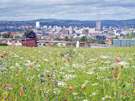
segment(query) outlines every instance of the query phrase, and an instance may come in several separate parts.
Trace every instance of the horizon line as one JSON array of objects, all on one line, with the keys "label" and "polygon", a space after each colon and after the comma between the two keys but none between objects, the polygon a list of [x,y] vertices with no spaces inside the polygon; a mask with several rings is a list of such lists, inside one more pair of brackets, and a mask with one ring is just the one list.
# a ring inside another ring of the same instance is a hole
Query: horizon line
[{"label": "horizon line", "polygon": [[[108,19],[104,20],[98,20],[100,19],[96,20],[81,20],[69,19],[35,19],[31,20],[0,20],[0,22],[5,21],[30,21],[41,20],[66,20],[64,21],[68,20],[81,21],[108,21]],[[124,20],[116,20],[112,19],[110,20],[109,18],[109,21],[124,21]],[[135,18],[133,19],[125,19],[125,21],[127,20],[135,20]],[[43,21],[41,21],[41,22],[42,22]]]}]

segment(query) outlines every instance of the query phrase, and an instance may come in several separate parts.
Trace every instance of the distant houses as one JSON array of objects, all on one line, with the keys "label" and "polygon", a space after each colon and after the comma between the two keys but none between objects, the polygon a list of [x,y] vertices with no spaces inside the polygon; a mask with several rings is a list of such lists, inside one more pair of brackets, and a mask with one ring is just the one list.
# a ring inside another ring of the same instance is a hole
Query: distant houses
[{"label": "distant houses", "polygon": [[28,38],[25,40],[26,39],[21,39],[7,38],[0,38],[0,42],[3,43],[7,43],[7,45],[12,46],[21,46],[34,47],[36,46],[36,41],[37,40]]},{"label": "distant houses", "polygon": [[[73,45],[75,47],[76,47],[76,43],[78,42],[73,42],[67,41],[63,42],[65,41],[49,41],[39,40],[41,41],[37,41],[37,46],[42,47],[50,45],[64,46],[68,46]],[[79,46],[82,47],[87,46],[85,47],[90,47],[90,43],[88,42],[79,42]]]},{"label": "distant houses", "polygon": [[[21,46],[32,47],[39,46],[37,47],[42,47],[50,45],[64,46],[68,46],[73,45],[75,48],[76,46],[76,42],[72,42],[68,41],[65,42],[61,41],[47,41],[43,40],[37,41],[34,39],[27,38],[25,41],[25,39],[21,39],[7,38],[0,38],[0,42],[3,43],[7,43],[7,45],[12,46]],[[87,46],[85,47],[90,47],[90,43],[88,42],[79,42],[79,46],[82,47]]]}]

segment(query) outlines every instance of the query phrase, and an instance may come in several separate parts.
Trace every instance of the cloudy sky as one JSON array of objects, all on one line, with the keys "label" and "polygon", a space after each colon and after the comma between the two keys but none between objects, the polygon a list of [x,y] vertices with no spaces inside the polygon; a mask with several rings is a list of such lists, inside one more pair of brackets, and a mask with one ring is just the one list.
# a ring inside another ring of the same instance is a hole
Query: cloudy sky
[{"label": "cloudy sky", "polygon": [[135,0],[0,0],[0,21],[6,20],[7,21],[23,21],[37,19],[55,19],[82,20],[98,20],[96,19],[103,20],[117,20],[134,19],[135,17]]}]

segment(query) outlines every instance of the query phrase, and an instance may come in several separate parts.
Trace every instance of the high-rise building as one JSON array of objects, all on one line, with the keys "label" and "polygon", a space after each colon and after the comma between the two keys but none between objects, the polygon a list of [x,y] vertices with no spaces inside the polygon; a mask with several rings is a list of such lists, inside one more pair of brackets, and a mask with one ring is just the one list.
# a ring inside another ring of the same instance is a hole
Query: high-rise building
[{"label": "high-rise building", "polygon": [[40,27],[40,22],[36,22],[36,26],[37,28]]},{"label": "high-rise building", "polygon": [[97,19],[96,24],[96,31],[101,31],[102,30],[101,27],[101,21],[98,21]]},{"label": "high-rise building", "polygon": [[73,32],[72,26],[70,26],[69,29],[69,34],[72,34]]}]

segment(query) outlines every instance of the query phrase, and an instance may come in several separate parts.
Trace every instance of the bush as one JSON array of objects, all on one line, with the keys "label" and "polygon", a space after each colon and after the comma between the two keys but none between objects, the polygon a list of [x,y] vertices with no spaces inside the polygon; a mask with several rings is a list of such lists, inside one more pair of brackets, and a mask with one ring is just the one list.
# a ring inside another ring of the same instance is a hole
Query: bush
[{"label": "bush", "polygon": [[0,46],[8,46],[7,43],[0,43]]}]

